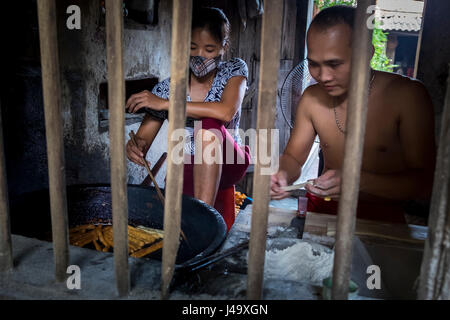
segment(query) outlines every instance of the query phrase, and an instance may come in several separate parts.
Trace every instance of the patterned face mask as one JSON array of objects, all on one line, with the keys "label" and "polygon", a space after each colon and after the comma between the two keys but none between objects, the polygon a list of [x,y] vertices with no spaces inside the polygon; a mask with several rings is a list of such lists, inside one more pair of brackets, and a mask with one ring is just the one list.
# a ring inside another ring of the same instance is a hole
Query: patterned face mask
[{"label": "patterned face mask", "polygon": [[201,78],[205,76],[217,68],[219,63],[221,59],[221,55],[218,56],[212,59],[207,60],[206,58],[199,56],[191,56],[190,59],[190,68],[191,70],[197,78]]}]

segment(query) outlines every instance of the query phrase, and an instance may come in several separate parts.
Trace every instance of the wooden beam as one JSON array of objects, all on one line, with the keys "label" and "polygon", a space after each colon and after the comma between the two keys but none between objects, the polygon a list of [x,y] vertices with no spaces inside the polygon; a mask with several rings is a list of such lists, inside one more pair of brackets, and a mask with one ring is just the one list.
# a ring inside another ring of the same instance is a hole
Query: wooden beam
[{"label": "wooden beam", "polygon": [[58,51],[56,13],[55,0],[37,0],[41,62],[43,93],[48,162],[50,201],[55,267],[55,272],[56,280],[60,282],[65,281],[69,258],[68,243],[68,224],[66,190],[64,150],[61,109],[59,62]]},{"label": "wooden beam", "polygon": [[13,260],[11,239],[10,220],[9,212],[8,193],[5,159],[4,153],[3,134],[1,111],[1,102],[0,105],[0,272],[10,271],[13,267]]},{"label": "wooden beam", "polygon": [[[258,150],[261,146],[263,150],[269,149],[270,154],[272,145],[271,138],[271,131],[274,127],[277,89],[277,78],[280,60],[280,49],[283,6],[283,0],[264,1],[264,11],[262,24],[261,45],[261,58],[260,73],[258,93],[257,132],[260,133],[262,129],[268,129],[268,134],[267,141],[261,141],[261,134],[258,135]],[[267,170],[267,167],[261,163],[261,157],[257,157],[256,162],[253,185],[254,189],[253,196],[254,202],[252,210],[251,228],[249,249],[248,270],[248,280],[247,299],[261,299],[262,295],[267,228],[268,218],[268,206],[270,199],[270,174],[262,174],[262,170]],[[278,157],[280,155],[276,154],[272,156]]]},{"label": "wooden beam", "polygon": [[[447,80],[446,96],[443,113],[441,131],[438,150],[434,179],[433,191],[430,210],[428,237],[425,244],[424,255],[421,268],[420,283],[418,293],[418,299],[427,299],[446,300],[450,299],[450,250],[448,246],[448,240],[450,236],[450,148],[450,74]],[[450,73],[450,63],[448,66]]]},{"label": "wooden beam", "polygon": [[350,85],[348,90],[347,125],[347,132],[345,137],[344,156],[342,171],[341,192],[338,211],[336,242],[333,274],[332,299],[347,299],[349,286],[353,239],[355,227],[356,211],[359,193],[360,174],[362,159],[367,111],[368,91],[369,83],[371,32],[366,23],[369,17],[366,11],[369,5],[373,4],[373,0],[359,0],[354,24],[352,44],[352,56],[350,80]]},{"label": "wooden beam", "polygon": [[107,56],[108,86],[108,96],[110,117],[109,122],[110,134],[110,165],[112,197],[113,230],[114,238],[114,261],[116,282],[119,296],[124,296],[128,294],[130,286],[128,259],[128,207],[126,173],[125,142],[125,91],[123,61],[123,9],[121,0],[106,0],[106,34]]},{"label": "wooden beam", "polygon": [[172,133],[177,129],[185,127],[186,109],[186,97],[188,78],[188,64],[190,49],[192,4],[192,0],[174,0],[173,5],[172,26],[170,88],[169,111],[168,146],[167,180],[165,190],[164,229],[165,234],[163,247],[162,260],[161,299],[167,299],[169,295],[169,288],[172,280],[177,252],[178,253],[181,219],[184,163],[175,162],[173,158],[179,156],[174,154],[174,147],[181,142],[172,140]]}]

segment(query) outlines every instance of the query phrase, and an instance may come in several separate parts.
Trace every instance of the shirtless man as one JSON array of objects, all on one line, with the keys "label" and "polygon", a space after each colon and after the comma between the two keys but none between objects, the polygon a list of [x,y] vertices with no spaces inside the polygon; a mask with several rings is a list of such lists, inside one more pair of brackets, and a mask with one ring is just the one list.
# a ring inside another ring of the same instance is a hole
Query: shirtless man
[{"label": "shirtless man", "polygon": [[[399,222],[405,222],[402,207],[402,201],[414,199],[428,199],[431,193],[435,158],[435,148],[433,110],[431,100],[424,86],[418,81],[394,74],[372,70],[370,76],[369,99],[360,184],[360,191],[357,216],[361,218]],[[352,53],[351,40],[355,9],[350,7],[333,7],[322,11],[314,18],[307,35],[309,72],[318,83],[308,88],[299,103],[296,116],[295,126],[291,134],[288,144],[281,157],[279,171],[271,177],[271,195],[273,199],[281,199],[290,195],[280,187],[292,184],[300,176],[301,168],[308,156],[316,134],[319,136],[324,158],[324,169],[313,185],[307,185],[308,211],[327,213],[336,213],[340,193],[341,171],[344,155],[344,145],[351,57]],[[323,201],[326,196],[334,200],[328,202]]]}]

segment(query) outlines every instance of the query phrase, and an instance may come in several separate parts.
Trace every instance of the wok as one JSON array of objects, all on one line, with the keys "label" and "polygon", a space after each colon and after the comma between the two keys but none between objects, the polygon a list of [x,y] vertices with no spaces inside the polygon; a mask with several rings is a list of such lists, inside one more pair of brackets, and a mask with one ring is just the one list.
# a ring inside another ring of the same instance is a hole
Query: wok
[{"label": "wok", "polygon": [[[221,215],[213,208],[203,202],[191,197],[183,195],[182,201],[181,227],[188,240],[188,245],[183,239],[180,244],[175,264],[190,264],[203,259],[211,254],[218,248],[225,238],[226,234],[226,225]],[[11,223],[12,233],[51,241],[51,220],[48,188],[20,195],[10,201]],[[93,223],[112,224],[111,186],[107,185],[75,185],[67,187],[68,217],[69,228],[79,225]],[[162,205],[154,187],[134,185],[128,185],[128,212],[129,224],[133,226],[141,225],[149,228],[163,229],[163,222],[164,214]],[[148,257],[161,260],[161,249]]]}]

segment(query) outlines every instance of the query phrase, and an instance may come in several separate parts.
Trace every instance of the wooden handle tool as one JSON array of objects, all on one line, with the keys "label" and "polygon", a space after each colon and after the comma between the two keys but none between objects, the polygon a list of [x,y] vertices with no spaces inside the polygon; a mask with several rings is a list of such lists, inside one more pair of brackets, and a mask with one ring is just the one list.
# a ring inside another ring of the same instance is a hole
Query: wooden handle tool
[{"label": "wooden handle tool", "polygon": [[[159,198],[162,204],[162,205],[164,209],[164,205],[165,199],[155,179],[147,162],[144,157],[141,157],[144,163],[146,169],[156,189]],[[134,132],[132,129],[129,134],[133,144],[137,147],[138,147]],[[182,237],[186,242],[188,246],[192,248],[189,244],[187,238],[182,230],[180,230],[180,233]]]},{"label": "wooden handle tool", "polygon": [[[165,200],[163,195],[155,179],[147,162],[144,158],[145,157],[141,157],[141,158],[143,161],[145,167],[156,189],[158,196],[162,203],[162,204],[164,208],[164,202]],[[129,134],[133,144],[137,147],[138,147],[133,129]]]}]

